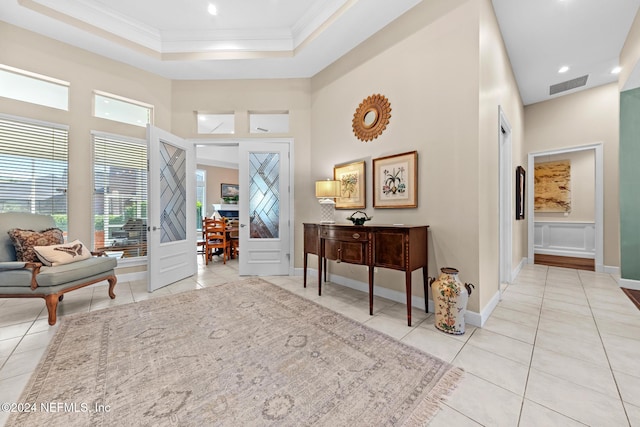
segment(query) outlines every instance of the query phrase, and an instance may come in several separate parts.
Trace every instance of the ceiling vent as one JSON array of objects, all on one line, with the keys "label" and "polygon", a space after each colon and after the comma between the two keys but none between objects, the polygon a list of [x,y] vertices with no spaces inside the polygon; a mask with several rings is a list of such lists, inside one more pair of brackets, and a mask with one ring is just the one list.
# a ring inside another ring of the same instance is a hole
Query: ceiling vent
[{"label": "ceiling vent", "polygon": [[549,94],[552,95],[569,90],[580,87],[585,86],[589,75],[585,75],[580,77],[570,80],[556,84],[550,86],[550,90]]}]

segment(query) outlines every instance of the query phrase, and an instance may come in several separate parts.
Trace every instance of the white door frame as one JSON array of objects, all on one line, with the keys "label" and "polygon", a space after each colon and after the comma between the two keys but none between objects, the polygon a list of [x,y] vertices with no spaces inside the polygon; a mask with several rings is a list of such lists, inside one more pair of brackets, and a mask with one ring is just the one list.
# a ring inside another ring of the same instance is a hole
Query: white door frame
[{"label": "white door frame", "polygon": [[512,208],[513,193],[512,180],[513,175],[512,158],[512,128],[501,106],[499,106],[498,140],[499,144],[499,265],[499,294],[501,300],[502,294],[502,283],[510,284],[512,281],[512,258],[513,222],[514,218]]},{"label": "white door frame", "polygon": [[[188,141],[192,142],[196,148],[196,164],[203,164],[216,166],[215,162],[199,163],[197,160],[197,146],[234,146],[238,147],[241,141],[268,142],[277,142],[289,144],[289,164],[289,264],[288,268],[290,277],[295,275],[294,264],[295,245],[294,226],[294,195],[295,181],[294,176],[295,168],[293,159],[295,158],[294,153],[294,138],[234,138],[230,139],[218,139],[214,140],[208,139],[189,139]],[[229,162],[221,161],[219,167],[229,167]]]},{"label": "white door frame", "polygon": [[527,199],[530,201],[527,204],[528,226],[528,264],[534,264],[534,226],[535,222],[534,213],[534,176],[535,158],[539,156],[546,156],[579,151],[594,150],[595,154],[595,268],[596,272],[604,272],[603,256],[604,248],[604,193],[603,195],[604,183],[603,143],[599,142],[580,146],[556,149],[540,152],[533,152],[528,154],[528,167],[529,173],[527,177]]}]

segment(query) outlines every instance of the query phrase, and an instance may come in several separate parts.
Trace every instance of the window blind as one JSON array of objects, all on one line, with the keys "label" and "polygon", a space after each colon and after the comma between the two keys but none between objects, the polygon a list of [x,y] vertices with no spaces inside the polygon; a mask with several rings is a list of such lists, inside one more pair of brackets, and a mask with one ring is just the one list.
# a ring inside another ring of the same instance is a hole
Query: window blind
[{"label": "window blind", "polygon": [[116,252],[123,257],[133,257],[146,256],[147,196],[147,149],[145,141],[136,141],[111,135],[93,134],[94,160],[94,249]]},{"label": "window blind", "polygon": [[45,124],[0,117],[0,212],[26,212],[49,215],[54,217],[59,228],[66,232],[67,228],[68,149],[68,130],[63,125]]}]

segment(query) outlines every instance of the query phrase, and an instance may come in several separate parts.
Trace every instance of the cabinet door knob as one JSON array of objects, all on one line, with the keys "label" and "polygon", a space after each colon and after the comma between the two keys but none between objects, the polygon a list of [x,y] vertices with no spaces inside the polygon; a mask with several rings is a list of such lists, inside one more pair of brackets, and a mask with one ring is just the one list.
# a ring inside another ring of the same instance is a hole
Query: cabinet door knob
[{"label": "cabinet door knob", "polygon": [[356,233],[354,233],[352,237],[355,239],[358,239],[360,236],[360,234]]}]

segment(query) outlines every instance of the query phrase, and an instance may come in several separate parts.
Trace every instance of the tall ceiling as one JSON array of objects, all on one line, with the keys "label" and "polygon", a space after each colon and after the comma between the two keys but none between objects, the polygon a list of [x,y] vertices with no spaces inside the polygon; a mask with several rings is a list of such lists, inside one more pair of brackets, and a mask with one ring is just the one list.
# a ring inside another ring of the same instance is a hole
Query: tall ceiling
[{"label": "tall ceiling", "polygon": [[[1,0],[0,5],[0,20],[172,79],[308,78],[314,75],[407,11],[423,0],[88,0]],[[640,0],[492,0],[523,101],[526,105],[617,80],[617,75],[611,74],[640,4]],[[549,86],[588,74],[586,86],[551,96]],[[210,3],[217,7],[215,17],[206,11]],[[558,69],[565,64],[570,69],[559,75]]]}]

